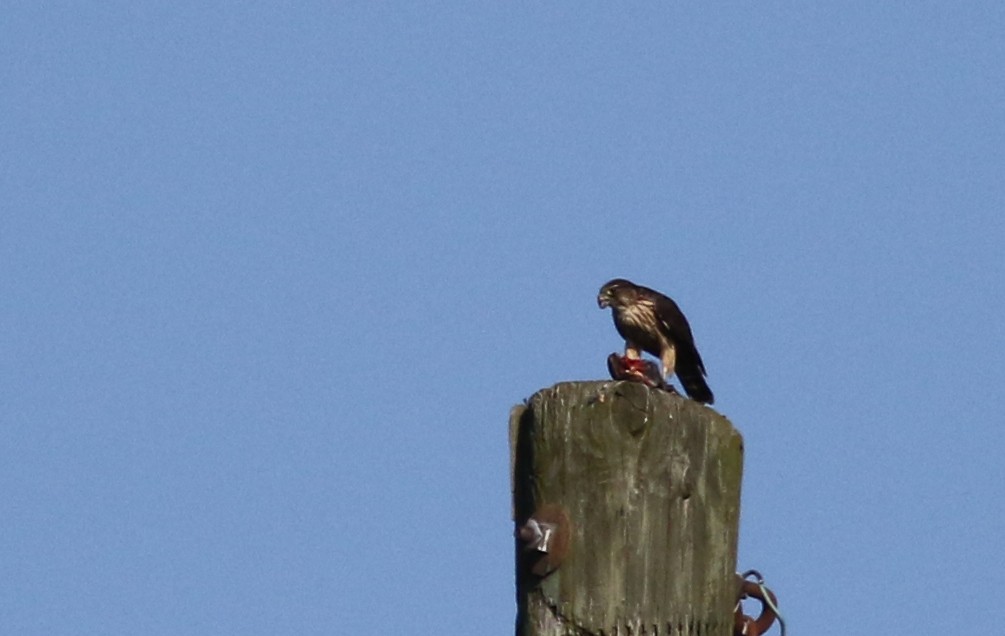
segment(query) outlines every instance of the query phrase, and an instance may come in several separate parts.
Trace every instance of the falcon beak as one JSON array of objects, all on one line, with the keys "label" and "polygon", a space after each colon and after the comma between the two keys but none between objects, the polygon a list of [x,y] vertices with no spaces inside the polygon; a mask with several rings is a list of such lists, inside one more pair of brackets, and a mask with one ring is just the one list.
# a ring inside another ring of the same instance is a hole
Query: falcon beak
[{"label": "falcon beak", "polygon": [[601,294],[603,295],[599,295],[597,299],[598,307],[602,309],[606,308],[610,306],[610,299],[607,295]]}]

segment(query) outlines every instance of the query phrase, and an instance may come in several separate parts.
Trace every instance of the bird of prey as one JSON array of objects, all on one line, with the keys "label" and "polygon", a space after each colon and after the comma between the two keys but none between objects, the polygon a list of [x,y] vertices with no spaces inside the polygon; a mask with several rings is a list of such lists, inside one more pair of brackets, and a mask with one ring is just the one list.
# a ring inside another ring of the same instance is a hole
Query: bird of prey
[{"label": "bird of prey", "polygon": [[683,313],[672,299],[652,289],[638,285],[624,279],[614,279],[602,286],[597,299],[600,308],[611,307],[616,329],[626,342],[624,361],[626,365],[642,365],[641,351],[645,351],[659,358],[662,364],[663,379],[668,379],[675,372],[688,396],[699,402],[713,404],[714,396],[704,379],[707,374],[701,358],[696,348],[690,326]]}]

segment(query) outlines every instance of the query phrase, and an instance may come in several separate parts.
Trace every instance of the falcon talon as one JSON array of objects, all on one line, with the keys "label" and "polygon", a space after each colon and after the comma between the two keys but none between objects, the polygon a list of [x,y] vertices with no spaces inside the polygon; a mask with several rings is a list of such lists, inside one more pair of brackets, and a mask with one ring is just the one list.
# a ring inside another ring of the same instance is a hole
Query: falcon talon
[{"label": "falcon talon", "polygon": [[660,375],[659,370],[656,364],[647,360],[638,360],[613,353],[608,356],[607,364],[610,375],[615,380],[641,383],[652,388],[661,389],[672,393],[676,393],[675,389],[666,383]]}]

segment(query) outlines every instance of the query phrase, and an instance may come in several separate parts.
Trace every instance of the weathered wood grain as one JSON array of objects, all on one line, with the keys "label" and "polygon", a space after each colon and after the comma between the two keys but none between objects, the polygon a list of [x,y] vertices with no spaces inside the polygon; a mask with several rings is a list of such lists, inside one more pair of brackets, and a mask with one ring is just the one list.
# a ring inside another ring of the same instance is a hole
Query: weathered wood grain
[{"label": "weathered wood grain", "polygon": [[568,382],[538,392],[525,403],[512,409],[510,426],[514,520],[520,525],[543,505],[559,506],[571,519],[570,552],[558,569],[542,579],[529,571],[527,555],[517,540],[517,636],[659,635],[730,636],[736,592],[735,574],[743,448],[741,436],[726,418],[697,402],[638,384],[619,382]]}]

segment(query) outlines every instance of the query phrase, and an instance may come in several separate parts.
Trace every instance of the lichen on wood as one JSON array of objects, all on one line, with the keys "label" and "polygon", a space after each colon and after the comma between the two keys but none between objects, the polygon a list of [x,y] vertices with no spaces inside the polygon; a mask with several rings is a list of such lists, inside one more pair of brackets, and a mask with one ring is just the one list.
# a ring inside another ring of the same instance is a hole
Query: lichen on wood
[{"label": "lichen on wood", "polygon": [[530,572],[522,546],[517,541],[517,636],[570,636],[626,634],[728,636],[732,629],[732,613],[736,597],[735,574],[742,464],[742,438],[728,420],[713,410],[679,395],[627,382],[568,382],[540,391],[512,411],[510,426],[514,520],[521,525],[541,506],[560,506],[571,522],[569,552],[558,569],[542,578]]}]

